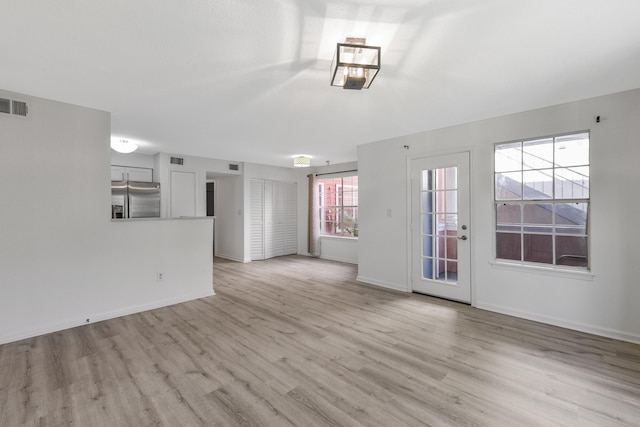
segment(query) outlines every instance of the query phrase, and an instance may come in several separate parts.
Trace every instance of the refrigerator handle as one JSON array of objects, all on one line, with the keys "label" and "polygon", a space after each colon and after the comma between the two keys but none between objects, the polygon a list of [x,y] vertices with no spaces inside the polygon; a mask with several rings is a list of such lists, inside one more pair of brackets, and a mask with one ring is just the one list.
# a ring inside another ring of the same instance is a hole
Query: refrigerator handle
[{"label": "refrigerator handle", "polygon": [[130,218],[129,211],[129,194],[128,183],[127,181],[126,190],[126,191],[124,199],[123,214],[123,218]]}]

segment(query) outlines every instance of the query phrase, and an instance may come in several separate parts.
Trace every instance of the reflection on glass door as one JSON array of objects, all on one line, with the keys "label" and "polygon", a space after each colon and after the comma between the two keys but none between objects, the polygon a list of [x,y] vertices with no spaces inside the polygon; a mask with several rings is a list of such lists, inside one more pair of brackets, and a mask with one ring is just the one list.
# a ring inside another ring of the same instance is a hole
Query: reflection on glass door
[{"label": "reflection on glass door", "polygon": [[411,164],[412,200],[411,229],[411,287],[413,291],[464,302],[471,302],[470,236],[469,223],[470,216],[469,207],[470,184],[469,179],[469,152],[451,154],[413,159]]},{"label": "reflection on glass door", "polygon": [[451,283],[457,283],[457,274],[458,268],[457,249],[458,212],[457,201],[457,167],[422,170],[421,182],[422,266],[422,278]]}]

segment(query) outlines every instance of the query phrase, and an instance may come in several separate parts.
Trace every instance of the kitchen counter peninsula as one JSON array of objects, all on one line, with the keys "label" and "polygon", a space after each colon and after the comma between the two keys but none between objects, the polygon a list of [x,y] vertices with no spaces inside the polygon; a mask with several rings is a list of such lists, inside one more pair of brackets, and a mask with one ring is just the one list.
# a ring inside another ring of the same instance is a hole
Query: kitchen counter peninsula
[{"label": "kitchen counter peninsula", "polygon": [[216,216],[200,216],[188,217],[168,217],[164,218],[160,217],[144,218],[123,218],[111,219],[111,222],[117,223],[122,222],[134,222],[157,221],[167,221],[198,220],[215,220]]}]

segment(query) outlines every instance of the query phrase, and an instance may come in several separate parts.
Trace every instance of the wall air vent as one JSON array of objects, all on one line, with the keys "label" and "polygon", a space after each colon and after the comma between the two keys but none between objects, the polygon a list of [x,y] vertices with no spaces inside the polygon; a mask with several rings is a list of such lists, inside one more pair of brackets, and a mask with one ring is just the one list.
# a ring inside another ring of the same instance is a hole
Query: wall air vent
[{"label": "wall air vent", "polygon": [[11,110],[11,100],[2,98],[0,98],[0,113],[10,114]]},{"label": "wall air vent", "polygon": [[182,158],[175,157],[171,157],[170,159],[170,163],[173,164],[180,165],[184,165],[184,159]]},{"label": "wall air vent", "polygon": [[4,98],[0,98],[0,114],[5,114],[11,116],[23,117],[21,118],[27,117],[28,112],[28,108],[26,102],[8,99]]},{"label": "wall air vent", "polygon": [[28,110],[26,102],[17,101],[13,100],[12,103],[12,114],[20,116],[25,117],[27,116]]},{"label": "wall air vent", "polygon": [[229,164],[229,170],[236,171],[240,170],[239,169],[239,165],[237,164]]}]

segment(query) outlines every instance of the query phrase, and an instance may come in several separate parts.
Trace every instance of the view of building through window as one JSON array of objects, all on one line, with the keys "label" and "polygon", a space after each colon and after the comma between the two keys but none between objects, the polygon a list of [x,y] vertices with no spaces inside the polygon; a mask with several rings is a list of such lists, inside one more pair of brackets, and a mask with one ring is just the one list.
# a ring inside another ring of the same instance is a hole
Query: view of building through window
[{"label": "view of building through window", "polygon": [[457,283],[458,259],[457,253],[458,216],[458,167],[450,167],[446,168],[422,170],[421,195],[422,252],[422,264],[423,278],[453,283]]},{"label": "view of building through window", "polygon": [[351,237],[358,237],[358,176],[346,176],[342,177],[319,179],[317,181],[318,188],[320,229],[321,234]]},{"label": "view of building through window", "polygon": [[589,133],[575,134],[500,144],[495,145],[495,201],[496,233],[496,258],[509,260],[588,268],[588,253],[589,171]]}]

